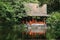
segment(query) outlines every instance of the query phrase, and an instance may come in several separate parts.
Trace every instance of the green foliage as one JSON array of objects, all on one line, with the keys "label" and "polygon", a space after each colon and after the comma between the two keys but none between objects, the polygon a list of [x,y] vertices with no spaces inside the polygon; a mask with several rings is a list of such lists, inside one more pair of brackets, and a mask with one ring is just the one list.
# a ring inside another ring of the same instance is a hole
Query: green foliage
[{"label": "green foliage", "polygon": [[34,3],[38,3],[38,0],[25,0],[25,2],[27,2],[30,3],[28,2]]},{"label": "green foliage", "polygon": [[52,12],[51,17],[50,15],[50,19],[49,17],[47,21],[48,25],[48,29],[49,28],[47,32],[47,37],[51,39],[54,39],[60,37],[60,12]]},{"label": "green foliage", "polygon": [[49,4],[48,2],[48,6],[47,10],[48,8],[48,13],[52,13],[54,11],[59,11],[60,10],[59,6],[60,8],[60,4],[59,0],[50,0]]}]

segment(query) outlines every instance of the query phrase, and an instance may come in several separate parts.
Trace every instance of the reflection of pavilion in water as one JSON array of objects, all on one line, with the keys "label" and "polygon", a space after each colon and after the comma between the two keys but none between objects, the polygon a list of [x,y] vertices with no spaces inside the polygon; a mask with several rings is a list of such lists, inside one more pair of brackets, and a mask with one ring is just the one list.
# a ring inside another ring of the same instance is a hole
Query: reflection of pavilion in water
[{"label": "reflection of pavilion in water", "polygon": [[[45,4],[40,7],[39,6],[38,4],[32,3],[27,3],[29,4],[25,4],[25,7],[29,8],[29,10],[26,10],[26,14],[29,16],[23,18],[22,23],[27,24],[26,26],[27,30],[26,28],[27,31],[25,31],[31,35],[33,35],[37,33],[40,34],[44,34],[45,33],[47,28],[46,23],[46,19],[48,15],[47,14],[47,5]],[[37,18],[39,19],[36,19]]]}]

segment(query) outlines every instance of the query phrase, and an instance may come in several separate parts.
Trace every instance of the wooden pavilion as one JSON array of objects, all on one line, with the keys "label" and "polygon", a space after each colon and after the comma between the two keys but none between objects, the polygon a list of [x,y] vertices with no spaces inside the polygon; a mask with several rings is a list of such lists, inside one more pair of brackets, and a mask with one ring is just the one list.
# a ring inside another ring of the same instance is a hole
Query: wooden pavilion
[{"label": "wooden pavilion", "polygon": [[42,6],[38,6],[40,5],[36,3],[27,3],[23,5],[27,8],[26,13],[27,17],[24,17],[22,21],[22,23],[26,24],[26,28],[28,28],[26,30],[28,31],[25,31],[31,35],[33,35],[37,33],[38,34],[45,34],[47,29],[46,18],[50,15],[47,15],[47,4],[43,4]]}]

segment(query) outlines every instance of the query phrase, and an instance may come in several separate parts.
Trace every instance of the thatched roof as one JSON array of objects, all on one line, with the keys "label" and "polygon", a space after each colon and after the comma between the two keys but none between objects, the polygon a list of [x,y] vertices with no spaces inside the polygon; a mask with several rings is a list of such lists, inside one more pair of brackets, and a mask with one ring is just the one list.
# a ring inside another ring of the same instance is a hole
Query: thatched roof
[{"label": "thatched roof", "polygon": [[25,7],[29,9],[26,10],[26,14],[29,16],[48,16],[47,13],[47,4],[45,4],[40,7],[39,6],[38,4],[34,3],[29,3],[27,4],[26,2]]}]

